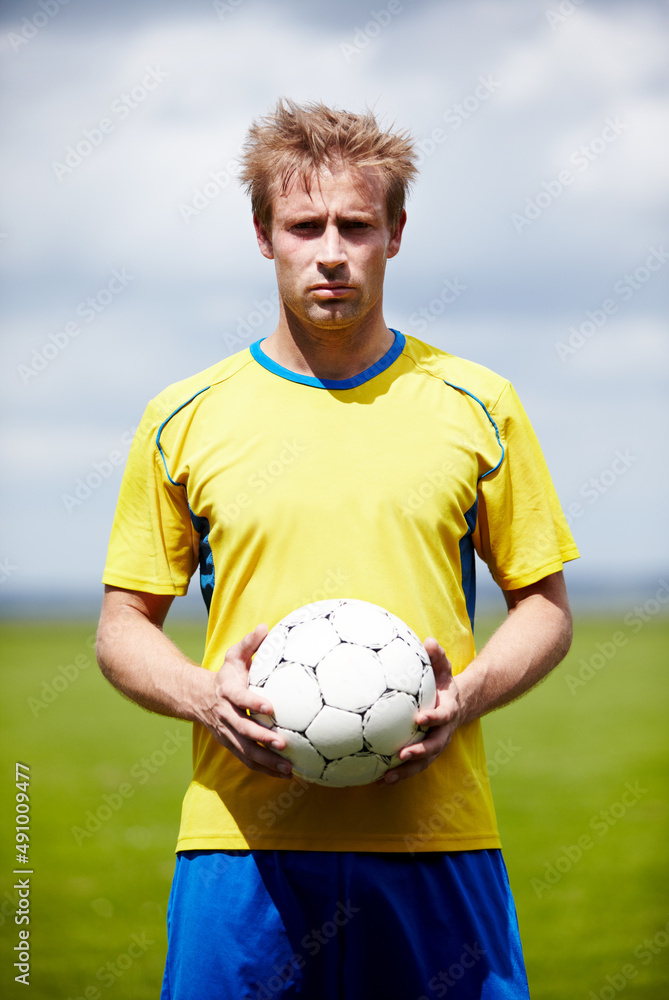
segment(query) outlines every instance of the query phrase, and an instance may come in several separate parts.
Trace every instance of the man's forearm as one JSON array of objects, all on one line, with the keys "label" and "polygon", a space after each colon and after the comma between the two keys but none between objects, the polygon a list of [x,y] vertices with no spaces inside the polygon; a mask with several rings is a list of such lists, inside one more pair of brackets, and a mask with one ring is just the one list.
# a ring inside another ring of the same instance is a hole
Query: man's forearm
[{"label": "man's forearm", "polygon": [[250,769],[273,777],[286,778],[290,776],[292,765],[267,747],[282,751],[287,745],[282,736],[256,722],[248,713],[270,714],[272,709],[266,698],[248,688],[248,674],[252,658],[267,634],[267,626],[261,624],[228,649],[219,670],[207,670],[187,658],[162,631],[162,626],[173,598],[107,586],[98,630],[97,657],[102,671],[112,685],[141,706],[157,713],[199,723],[205,726],[216,740]]},{"label": "man's forearm", "polygon": [[113,603],[103,610],[98,631],[96,653],[101,670],[110,683],[128,697],[143,707],[156,713],[192,721],[197,717],[195,706],[201,702],[206,687],[211,687],[212,675],[185,656],[164,633],[159,625],[151,621],[138,608]]},{"label": "man's forearm", "polygon": [[463,672],[455,677],[462,707],[461,724],[471,721],[518,698],[540,681],[562,660],[570,648],[572,633],[572,623],[561,573],[542,581],[546,585],[543,592],[532,592],[516,602],[511,600],[508,616],[478,655]]}]

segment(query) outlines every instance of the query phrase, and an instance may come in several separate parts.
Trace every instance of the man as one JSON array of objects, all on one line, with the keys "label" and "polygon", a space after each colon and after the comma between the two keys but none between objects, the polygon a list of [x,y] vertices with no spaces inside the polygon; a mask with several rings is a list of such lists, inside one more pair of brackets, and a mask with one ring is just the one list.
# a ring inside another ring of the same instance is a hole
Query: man
[{"label": "man", "polygon": [[[528,996],[515,914],[501,857],[479,723],[481,716],[526,692],[562,659],[570,645],[571,623],[561,566],[577,555],[532,429],[510,384],[496,374],[388,329],[382,314],[386,262],[399,252],[406,216],[403,199],[415,171],[409,138],[381,131],[373,117],[280,102],[273,113],[251,127],[244,158],[260,253],[274,262],[280,299],[279,325],[267,339],[162,392],[148,407],[128,461],[110,544],[98,644],[100,668],[114,685],[145,708],[194,722],[194,778],[185,796],[168,920],[169,945],[162,1000],[278,997],[409,1000],[430,995],[495,1000]],[[268,628],[292,610],[322,596],[360,598],[385,607],[405,620],[424,640],[437,677],[438,701],[417,720],[432,727],[424,742],[402,750],[402,764],[372,786],[338,790],[309,785],[291,774],[291,764],[276,753],[286,742],[250,719],[246,710],[270,712],[272,706],[247,688],[248,667]],[[160,630],[174,596],[184,594],[198,563],[210,620],[203,666],[190,662]],[[509,616],[478,656],[472,638],[475,551],[486,561],[508,604]]]}]

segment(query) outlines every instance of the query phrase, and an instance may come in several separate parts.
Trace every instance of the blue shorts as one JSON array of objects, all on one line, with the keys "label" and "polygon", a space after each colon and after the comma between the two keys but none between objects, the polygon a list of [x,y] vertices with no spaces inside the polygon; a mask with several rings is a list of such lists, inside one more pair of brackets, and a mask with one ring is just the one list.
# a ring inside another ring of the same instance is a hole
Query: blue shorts
[{"label": "blue shorts", "polygon": [[403,853],[356,853],[240,850],[236,851],[188,851],[179,853],[168,909],[168,952],[161,1000],[377,1000],[530,1000],[513,902],[500,850],[408,855]]}]

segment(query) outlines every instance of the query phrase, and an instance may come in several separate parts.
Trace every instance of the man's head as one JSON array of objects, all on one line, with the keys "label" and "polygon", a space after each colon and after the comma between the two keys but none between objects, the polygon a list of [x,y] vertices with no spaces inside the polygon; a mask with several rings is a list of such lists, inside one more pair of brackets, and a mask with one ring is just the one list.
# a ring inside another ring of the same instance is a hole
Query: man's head
[{"label": "man's head", "polygon": [[276,198],[285,195],[294,180],[298,180],[305,191],[309,191],[314,177],[324,169],[333,172],[349,169],[376,168],[383,182],[389,228],[394,231],[402,214],[409,185],[417,173],[412,141],[406,132],[383,132],[371,112],[361,115],[335,110],[315,102],[303,105],[290,101],[279,100],[273,112],[253,123],[249,131],[243,153],[241,179],[251,197],[254,214],[269,234],[272,227],[272,207]]}]

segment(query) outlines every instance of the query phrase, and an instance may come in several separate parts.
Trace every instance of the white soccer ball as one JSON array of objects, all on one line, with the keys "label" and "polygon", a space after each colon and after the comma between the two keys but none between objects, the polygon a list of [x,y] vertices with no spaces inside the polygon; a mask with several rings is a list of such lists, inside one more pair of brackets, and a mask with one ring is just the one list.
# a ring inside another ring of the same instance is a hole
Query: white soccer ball
[{"label": "white soccer ball", "polygon": [[424,738],[426,730],[415,722],[419,709],[435,707],[436,685],[431,663],[422,642],[404,622],[383,608],[361,600],[341,599],[315,602],[290,613],[271,630],[254,657],[249,674],[249,687],[267,697],[273,708],[273,717],[253,713],[253,719],[281,734],[288,745],[281,753],[293,763],[293,772],[311,782],[333,787],[368,784],[380,778],[388,769],[401,763],[397,751]]}]

